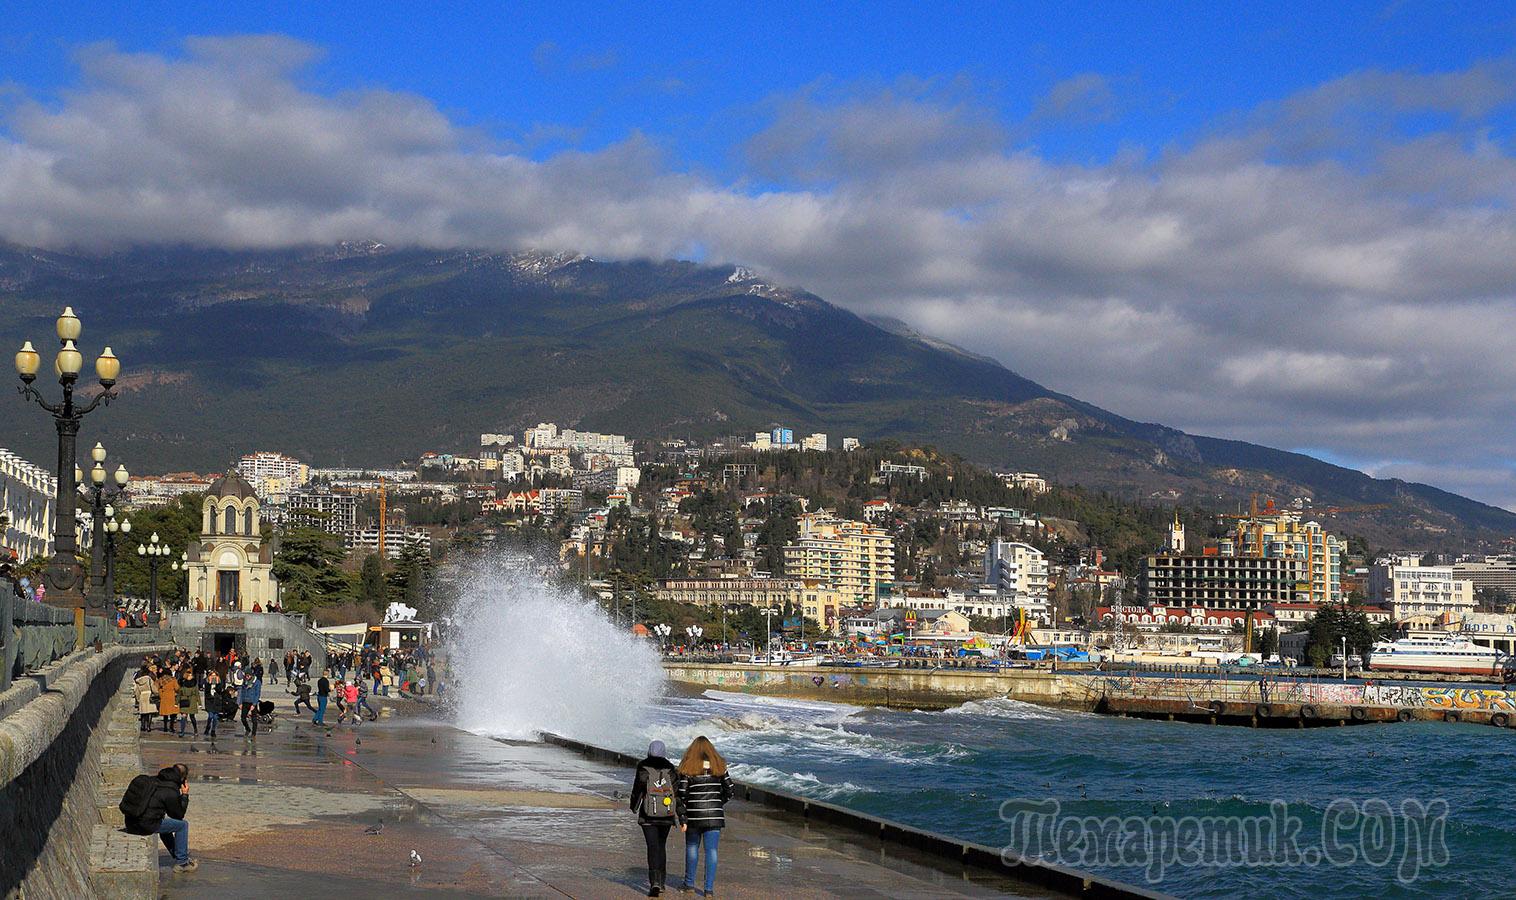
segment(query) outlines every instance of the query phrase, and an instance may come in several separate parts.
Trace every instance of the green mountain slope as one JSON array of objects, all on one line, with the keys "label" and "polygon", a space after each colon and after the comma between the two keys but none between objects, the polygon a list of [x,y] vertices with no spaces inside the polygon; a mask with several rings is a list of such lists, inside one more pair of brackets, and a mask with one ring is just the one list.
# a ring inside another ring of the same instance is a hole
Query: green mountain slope
[{"label": "green mountain slope", "polygon": [[[739,269],[670,262],[608,263],[567,255],[392,250],[368,243],[263,253],[157,248],[96,257],[0,246],[0,341],[46,340],[58,309],[72,304],[84,319],[86,354],[107,338],[126,365],[122,400],[87,421],[85,432],[137,470],[213,469],[252,449],[278,449],[321,464],[384,464],[429,449],[469,447],[480,431],[516,430],[543,420],[648,438],[746,435],[780,421],[803,431],[934,444],[995,467],[1027,470],[1140,498],[1238,508],[1253,491],[1278,498],[1311,497],[1317,506],[1389,503],[1390,509],[1344,516],[1341,527],[1386,541],[1452,545],[1516,533],[1516,515],[1424,485],[1380,479],[1297,454],[1132,421],[1028,381],[996,362],[913,333],[898,323],[866,321],[805,292],[776,288]],[[49,458],[51,424],[14,400],[1,441],[37,460]]]}]

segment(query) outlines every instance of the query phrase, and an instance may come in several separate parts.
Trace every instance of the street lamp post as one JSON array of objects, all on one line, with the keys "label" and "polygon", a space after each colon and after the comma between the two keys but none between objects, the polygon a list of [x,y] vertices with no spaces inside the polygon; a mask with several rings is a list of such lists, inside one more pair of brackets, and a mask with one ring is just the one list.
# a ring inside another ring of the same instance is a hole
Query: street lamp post
[{"label": "street lamp post", "polygon": [[48,603],[62,607],[81,607],[85,605],[85,572],[76,557],[77,545],[75,522],[77,482],[75,478],[76,440],[81,419],[102,404],[109,404],[115,397],[114,386],[120,373],[120,361],[107,346],[94,364],[102,391],[86,404],[75,404],[74,390],[83,364],[83,357],[76,344],[82,330],[80,321],[69,306],[56,321],[55,328],[60,344],[53,369],[62,388],[62,401],[56,404],[48,402],[34,385],[41,363],[40,355],[28,340],[15,356],[15,366],[22,382],[20,392],[25,399],[34,401],[54,418],[58,439],[57,470],[57,506],[55,520],[54,551],[44,574]]},{"label": "street lamp post", "polygon": [[[103,465],[108,454],[102,444],[97,443],[90,454],[94,462],[89,474],[89,493],[92,527],[90,597],[88,605],[94,609],[105,609],[113,604],[113,583],[107,586],[110,564],[107,560],[108,521],[113,515],[114,509],[107,501],[123,491],[129,479],[129,474],[124,466],[119,466],[112,477]],[[81,480],[82,473],[76,470],[76,480]],[[107,491],[113,481],[115,489]]]},{"label": "street lamp post", "polygon": [[104,513],[106,520],[104,527],[105,542],[104,555],[105,585],[104,592],[108,604],[115,600],[115,546],[117,534],[129,535],[132,528],[131,520],[124,518],[118,521],[114,516],[115,511],[112,505],[106,505]]},{"label": "street lamp post", "polygon": [[139,544],[137,551],[140,556],[145,558],[149,566],[150,577],[149,617],[151,622],[158,623],[159,616],[158,566],[173,550],[161,542],[157,532],[153,532],[148,542]]},{"label": "street lamp post", "polygon": [[773,663],[774,659],[772,644],[772,617],[781,613],[780,611],[772,607],[767,607],[760,611],[766,621],[766,643],[769,661]]}]

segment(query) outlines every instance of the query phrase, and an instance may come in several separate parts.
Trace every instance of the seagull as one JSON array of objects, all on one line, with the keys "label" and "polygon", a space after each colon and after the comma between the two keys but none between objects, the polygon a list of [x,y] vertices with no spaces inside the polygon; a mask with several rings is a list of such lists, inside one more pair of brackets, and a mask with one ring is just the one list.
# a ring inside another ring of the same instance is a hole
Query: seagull
[{"label": "seagull", "polygon": [[421,866],[422,859],[419,853],[413,848],[410,852],[409,866],[413,868]]},{"label": "seagull", "polygon": [[380,819],[377,824],[365,828],[364,834],[369,835],[378,835],[382,833],[385,827],[383,819]]}]

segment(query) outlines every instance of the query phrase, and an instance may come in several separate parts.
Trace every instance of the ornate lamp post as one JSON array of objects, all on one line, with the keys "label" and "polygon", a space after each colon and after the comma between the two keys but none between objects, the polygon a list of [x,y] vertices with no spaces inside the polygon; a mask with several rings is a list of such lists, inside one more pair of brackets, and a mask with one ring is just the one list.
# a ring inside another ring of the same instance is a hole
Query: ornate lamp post
[{"label": "ornate lamp post", "polygon": [[131,520],[124,518],[118,521],[114,516],[115,510],[110,504],[105,507],[106,522],[104,526],[105,538],[105,594],[108,604],[115,601],[115,545],[117,535],[129,535],[132,528]]},{"label": "ornate lamp post", "polygon": [[[188,578],[187,552],[183,552],[180,559],[175,559],[171,565],[171,570],[177,573],[182,571],[184,574],[184,579],[185,589],[181,596],[181,602],[187,609],[188,588],[187,590]],[[178,577],[176,574],[175,578],[176,584],[178,581]]]},{"label": "ornate lamp post", "polygon": [[83,357],[75,344],[82,330],[80,321],[69,306],[56,321],[56,333],[61,345],[54,362],[54,371],[62,388],[62,401],[56,404],[48,402],[34,385],[41,361],[40,355],[28,341],[15,356],[15,365],[22,382],[20,392],[24,398],[35,401],[54,418],[58,436],[57,479],[57,506],[55,519],[54,552],[44,575],[48,603],[63,607],[82,607],[85,602],[85,572],[76,557],[77,545],[75,522],[77,481],[74,477],[76,458],[75,442],[82,417],[103,403],[107,404],[116,396],[113,389],[121,370],[120,362],[108,346],[96,360],[95,367],[102,391],[86,404],[75,404],[74,391],[83,363]]},{"label": "ornate lamp post", "polygon": [[[113,516],[114,510],[107,502],[108,483],[114,481],[114,489],[109,492],[111,498],[123,491],[129,479],[129,474],[124,466],[119,466],[113,476],[109,476],[103,464],[108,453],[98,442],[90,453],[95,463],[90,472],[90,501],[92,528],[90,595],[88,605],[93,609],[103,609],[111,606],[115,595],[112,593],[113,583],[107,588],[109,563],[106,559],[107,549],[107,520]],[[76,480],[81,480],[82,473],[76,471]]]},{"label": "ornate lamp post", "polygon": [[158,534],[153,532],[148,542],[138,545],[138,554],[147,560],[150,572],[150,598],[149,617],[151,622],[156,623],[159,619],[158,565],[168,556],[172,554],[171,548],[161,542]]}]

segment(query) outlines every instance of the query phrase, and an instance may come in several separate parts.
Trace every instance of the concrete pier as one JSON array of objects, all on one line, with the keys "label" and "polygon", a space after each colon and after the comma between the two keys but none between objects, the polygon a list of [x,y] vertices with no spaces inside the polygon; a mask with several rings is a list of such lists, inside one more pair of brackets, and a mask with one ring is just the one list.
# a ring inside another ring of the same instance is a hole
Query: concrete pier
[{"label": "concrete pier", "polygon": [[[645,890],[645,855],[641,833],[625,803],[631,774],[622,768],[537,742],[503,742],[461,731],[416,711],[364,725],[326,729],[291,714],[277,687],[270,685],[264,697],[282,701],[280,726],[252,741],[243,738],[240,725],[224,723],[220,740],[212,742],[153,733],[142,741],[145,766],[151,770],[180,761],[191,766],[191,850],[202,866],[190,875],[163,873],[162,889],[166,898],[302,896],[354,898],[398,895],[632,897]],[[989,873],[973,874],[908,851],[890,852],[845,830],[815,826],[760,805],[736,801],[722,839],[718,885],[722,897],[900,897],[1049,896],[1049,892]],[[671,885],[684,873],[678,832],[669,837]],[[363,829],[384,820],[383,832],[369,836]],[[422,856],[419,867],[408,864],[413,848]]]},{"label": "concrete pier", "polygon": [[979,699],[1004,698],[1050,706],[1121,715],[1153,717],[1220,724],[1296,727],[1420,720],[1485,724],[1505,729],[1516,727],[1516,690],[1462,685],[1351,683],[1272,676],[1230,678],[1052,671],[1040,669],[983,670],[950,666],[865,669],[823,666],[767,666],[669,661],[664,668],[671,680],[695,688],[906,709],[941,710]]}]

